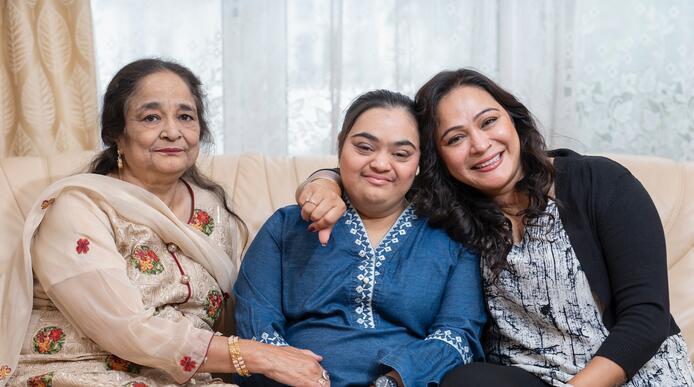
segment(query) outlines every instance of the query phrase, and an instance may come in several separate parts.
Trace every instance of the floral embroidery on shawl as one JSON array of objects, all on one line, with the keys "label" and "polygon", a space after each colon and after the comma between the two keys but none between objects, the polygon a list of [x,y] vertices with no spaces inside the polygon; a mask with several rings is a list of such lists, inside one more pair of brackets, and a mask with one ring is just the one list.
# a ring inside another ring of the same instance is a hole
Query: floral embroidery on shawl
[{"label": "floral embroidery on shawl", "polygon": [[55,354],[61,350],[65,341],[65,335],[62,329],[55,326],[49,326],[39,330],[33,338],[33,346],[34,352],[41,354]]},{"label": "floral embroidery on shawl", "polygon": [[365,228],[357,212],[347,200],[346,224],[350,227],[349,232],[355,236],[354,244],[360,247],[359,256],[361,260],[358,267],[360,271],[356,278],[357,284],[355,289],[357,294],[355,311],[358,317],[356,322],[364,328],[375,328],[372,305],[376,277],[381,274],[379,269],[386,259],[386,255],[392,251],[391,246],[400,242],[399,237],[404,237],[407,233],[407,229],[412,228],[412,220],[418,219],[411,204],[401,214],[394,224],[375,249],[371,245]]},{"label": "floral embroidery on shawl", "polygon": [[452,331],[448,330],[442,331],[441,329],[437,329],[437,330],[425,338],[425,340],[439,340],[444,342],[452,346],[459,354],[463,360],[465,364],[472,362],[472,357],[469,346],[465,345],[463,340],[461,336],[453,334]]},{"label": "floral embroidery on shawl", "polygon": [[195,209],[190,223],[192,226],[206,235],[209,236],[211,235],[215,227],[214,220],[206,211],[199,209]]},{"label": "floral embroidery on shawl", "polygon": [[45,374],[36,376],[29,378],[26,382],[27,387],[52,387],[53,372]]},{"label": "floral embroidery on shawl", "polygon": [[189,372],[193,371],[196,367],[197,362],[193,360],[188,356],[184,356],[179,362],[179,363],[184,370],[184,371]]},{"label": "floral embroidery on shawl", "polygon": [[76,245],[76,252],[79,254],[85,254],[89,251],[89,247],[90,241],[86,238],[81,238],[77,240]]},{"label": "floral embroidery on shawl", "polygon": [[49,198],[51,199],[44,200],[41,205],[41,207],[44,211],[46,209],[55,202],[55,198]]},{"label": "floral embroidery on shawl", "polygon": [[0,381],[5,379],[7,376],[11,374],[12,370],[9,366],[5,365],[2,365],[0,368]]},{"label": "floral embroidery on shawl", "polygon": [[208,292],[206,297],[203,303],[203,308],[205,309],[207,317],[211,318],[215,322],[217,320],[220,314],[223,300],[221,293],[218,291],[213,289]]},{"label": "floral embroidery on shawl", "polygon": [[105,360],[105,364],[106,368],[110,370],[127,372],[136,374],[140,372],[141,367],[137,364],[131,362],[112,354],[107,356]]},{"label": "floral embroidery on shawl", "polygon": [[140,245],[135,247],[130,257],[130,261],[131,265],[143,273],[152,275],[161,273],[164,269],[164,267],[159,258],[153,249],[146,245]]},{"label": "floral embroidery on shawl", "polygon": [[123,387],[149,387],[148,384],[147,384],[143,382],[136,382],[132,381],[134,382],[129,382],[123,385]]}]

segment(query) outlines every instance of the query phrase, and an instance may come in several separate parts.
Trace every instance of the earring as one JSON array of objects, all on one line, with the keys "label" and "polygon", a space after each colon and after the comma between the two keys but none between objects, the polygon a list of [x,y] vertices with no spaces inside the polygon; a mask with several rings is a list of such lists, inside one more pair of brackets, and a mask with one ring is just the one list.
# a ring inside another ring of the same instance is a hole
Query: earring
[{"label": "earring", "polygon": [[121,152],[120,149],[117,148],[117,166],[119,170],[123,168],[123,161],[121,156]]}]

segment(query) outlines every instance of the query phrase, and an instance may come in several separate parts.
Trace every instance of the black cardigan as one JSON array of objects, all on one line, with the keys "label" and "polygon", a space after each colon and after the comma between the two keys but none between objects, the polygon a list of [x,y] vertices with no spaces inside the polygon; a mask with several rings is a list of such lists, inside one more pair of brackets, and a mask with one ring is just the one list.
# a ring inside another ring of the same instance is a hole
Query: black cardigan
[{"label": "black cardigan", "polygon": [[662,224],[652,200],[642,185],[625,167],[604,157],[583,156],[564,148],[549,152],[556,170],[555,193],[561,220],[593,291],[604,308],[603,322],[610,333],[596,354],[610,359],[620,365],[630,378],[654,355],[668,336],[680,332],[669,311],[666,247]]}]

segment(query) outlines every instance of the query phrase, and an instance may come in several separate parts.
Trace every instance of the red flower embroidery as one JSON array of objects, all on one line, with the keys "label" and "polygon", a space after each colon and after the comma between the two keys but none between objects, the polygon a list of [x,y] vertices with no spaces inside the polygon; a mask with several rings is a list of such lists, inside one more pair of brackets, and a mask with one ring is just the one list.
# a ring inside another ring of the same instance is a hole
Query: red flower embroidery
[{"label": "red flower embroidery", "polygon": [[146,383],[140,382],[130,382],[126,384],[125,383],[124,387],[149,387]]},{"label": "red flower embroidery", "polygon": [[45,374],[36,376],[29,378],[26,382],[27,387],[52,387],[53,372]]},{"label": "red flower embroidery", "polygon": [[186,372],[190,372],[196,368],[196,361],[192,360],[189,356],[184,356],[180,361],[179,363]]},{"label": "red flower embroidery", "polygon": [[206,298],[203,303],[203,307],[205,308],[207,316],[214,321],[218,318],[221,311],[223,300],[222,295],[218,291],[213,289],[209,291]]},{"label": "red flower embroidery", "polygon": [[65,335],[62,329],[54,326],[50,326],[41,329],[36,333],[33,339],[33,344],[34,352],[41,354],[55,354],[61,350],[65,341]]},{"label": "red flower embroidery", "polygon": [[146,245],[140,245],[136,247],[131,255],[130,261],[131,265],[143,273],[148,274],[156,274],[161,273],[164,269],[164,267],[154,250]]},{"label": "red flower embroidery", "polygon": [[55,202],[55,198],[51,198],[47,200],[42,201],[41,208],[45,210],[46,209]]},{"label": "red flower embroidery", "polygon": [[209,221],[210,217],[208,213],[204,211],[198,210],[196,216],[198,222],[204,224],[209,223]]},{"label": "red flower embroidery", "polygon": [[10,367],[6,365],[2,365],[2,367],[0,367],[0,381],[5,379],[8,375],[10,375],[12,371]]},{"label": "red flower embroidery", "polygon": [[190,224],[195,228],[202,232],[208,236],[213,232],[215,224],[214,225],[214,220],[206,211],[199,209],[195,209]]},{"label": "red flower embroidery", "polygon": [[49,338],[53,341],[57,342],[58,341],[63,337],[63,333],[61,329],[57,328],[53,328],[49,333]]},{"label": "red flower embroidery", "polygon": [[86,254],[89,250],[89,244],[90,244],[89,240],[85,238],[82,238],[77,240],[76,252],[79,254]]},{"label": "red flower embroidery", "polygon": [[118,371],[122,371],[132,373],[140,373],[140,366],[136,364],[129,361],[123,359],[115,355],[110,355],[106,357],[105,364],[107,369]]}]

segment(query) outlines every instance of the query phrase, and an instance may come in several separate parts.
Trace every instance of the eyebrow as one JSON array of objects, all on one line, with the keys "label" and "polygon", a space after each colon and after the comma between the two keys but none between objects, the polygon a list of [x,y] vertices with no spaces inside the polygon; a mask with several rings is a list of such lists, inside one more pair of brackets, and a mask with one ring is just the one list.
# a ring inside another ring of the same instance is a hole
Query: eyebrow
[{"label": "eyebrow", "polygon": [[[362,137],[374,142],[380,143],[380,140],[375,136],[369,133],[365,132],[360,132],[352,135],[349,137]],[[393,142],[393,145],[398,146],[410,146],[414,148],[414,149],[418,149],[417,148],[411,141],[407,140],[401,140]]]},{"label": "eyebrow", "polygon": [[[147,102],[139,107],[137,110],[139,112],[150,109],[156,110],[161,108],[161,104],[158,102]],[[195,109],[190,105],[186,103],[180,103],[179,102],[178,107],[180,110],[185,111],[195,112]]]},{"label": "eyebrow", "polygon": [[[440,137],[440,139],[442,139],[451,131],[463,128],[463,125],[457,125],[449,128],[444,131]],[[473,118],[473,121],[483,114],[489,111],[499,111],[499,109],[491,107],[484,109],[476,114]]]}]

